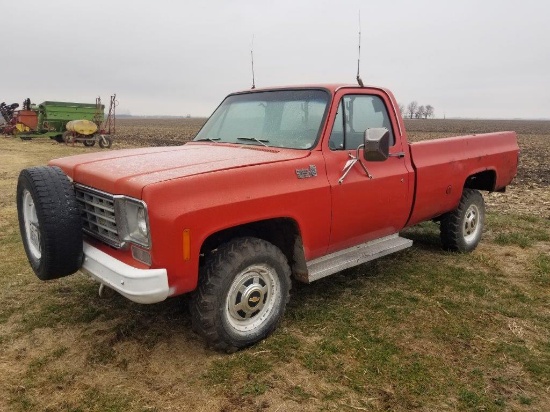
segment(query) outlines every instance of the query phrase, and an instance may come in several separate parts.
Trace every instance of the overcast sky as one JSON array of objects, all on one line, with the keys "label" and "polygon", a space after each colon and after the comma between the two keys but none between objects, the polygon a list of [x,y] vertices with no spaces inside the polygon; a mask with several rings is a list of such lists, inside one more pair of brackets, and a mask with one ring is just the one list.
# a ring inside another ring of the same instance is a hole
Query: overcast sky
[{"label": "overcast sky", "polygon": [[254,35],[254,58],[257,87],[313,83],[355,83],[357,57],[358,13],[361,9],[362,33],[362,76],[364,83],[391,88],[399,102],[406,104],[412,100],[435,106],[435,117],[524,118],[550,118],[550,2],[540,0],[384,1],[315,1],[311,0],[245,1],[96,0],[92,1],[58,0],[27,0],[23,2],[0,0],[0,101],[21,103],[26,96],[37,103],[47,100],[94,102],[99,95],[106,103],[112,93],[117,93],[119,114],[146,115],[156,114],[206,116],[213,111],[226,94],[251,87],[250,48]]}]

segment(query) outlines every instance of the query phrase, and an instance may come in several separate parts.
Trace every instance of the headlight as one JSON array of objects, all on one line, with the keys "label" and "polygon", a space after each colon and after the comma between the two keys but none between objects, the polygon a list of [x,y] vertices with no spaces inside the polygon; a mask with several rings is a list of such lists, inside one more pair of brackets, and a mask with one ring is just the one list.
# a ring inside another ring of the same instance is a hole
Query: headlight
[{"label": "headlight", "polygon": [[141,201],[123,196],[115,196],[115,205],[118,229],[120,238],[124,242],[131,242],[148,248],[150,246],[149,229],[147,209],[145,203]]},{"label": "headlight", "polygon": [[141,208],[138,208],[137,217],[137,224],[140,234],[145,237],[148,237],[148,228],[146,215],[145,210],[143,207],[139,207]]}]

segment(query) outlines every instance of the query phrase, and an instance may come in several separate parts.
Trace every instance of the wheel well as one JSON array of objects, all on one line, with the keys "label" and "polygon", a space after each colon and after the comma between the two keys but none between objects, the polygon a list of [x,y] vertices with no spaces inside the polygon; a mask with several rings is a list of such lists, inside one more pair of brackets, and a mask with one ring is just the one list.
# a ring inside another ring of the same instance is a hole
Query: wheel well
[{"label": "wheel well", "polygon": [[467,188],[481,190],[494,191],[496,183],[496,175],[495,171],[491,170],[485,170],[487,171],[480,172],[470,176],[467,178],[465,183],[464,188]]},{"label": "wheel well", "polygon": [[201,258],[200,265],[204,265],[204,258],[207,254],[216,249],[222,244],[227,242],[235,238],[249,236],[265,240],[278,247],[287,258],[291,268],[302,267],[305,263],[305,257],[303,253],[303,248],[296,248],[297,242],[301,245],[301,237],[298,225],[295,221],[289,218],[276,218],[267,220],[254,222],[226,229],[215,233],[209,236],[202,244],[200,254]]}]

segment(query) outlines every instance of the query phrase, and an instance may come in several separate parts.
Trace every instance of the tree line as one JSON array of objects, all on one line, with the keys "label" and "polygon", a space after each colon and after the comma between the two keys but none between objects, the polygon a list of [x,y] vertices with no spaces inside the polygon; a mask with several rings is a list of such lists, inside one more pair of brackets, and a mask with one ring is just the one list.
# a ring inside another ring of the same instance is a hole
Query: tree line
[{"label": "tree line", "polygon": [[434,117],[434,107],[431,105],[419,105],[417,101],[411,101],[406,107],[402,104],[399,104],[399,109],[402,117],[407,117],[411,119],[415,118],[419,119],[423,118],[426,119],[430,117]]}]

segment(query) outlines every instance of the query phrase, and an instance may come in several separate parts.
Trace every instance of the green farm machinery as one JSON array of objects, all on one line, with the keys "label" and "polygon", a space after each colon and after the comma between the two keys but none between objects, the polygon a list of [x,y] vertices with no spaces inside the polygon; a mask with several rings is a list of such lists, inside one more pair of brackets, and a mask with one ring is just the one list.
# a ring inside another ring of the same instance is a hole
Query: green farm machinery
[{"label": "green farm machinery", "polygon": [[30,140],[35,138],[48,137],[62,143],[73,144],[81,141],[85,146],[94,146],[97,141],[102,148],[109,148],[112,144],[112,137],[115,133],[115,118],[116,95],[111,96],[109,112],[106,118],[104,112],[105,107],[97,97],[95,104],[64,102],[46,101],[32,108],[36,117],[35,128],[16,134],[23,140]]}]

